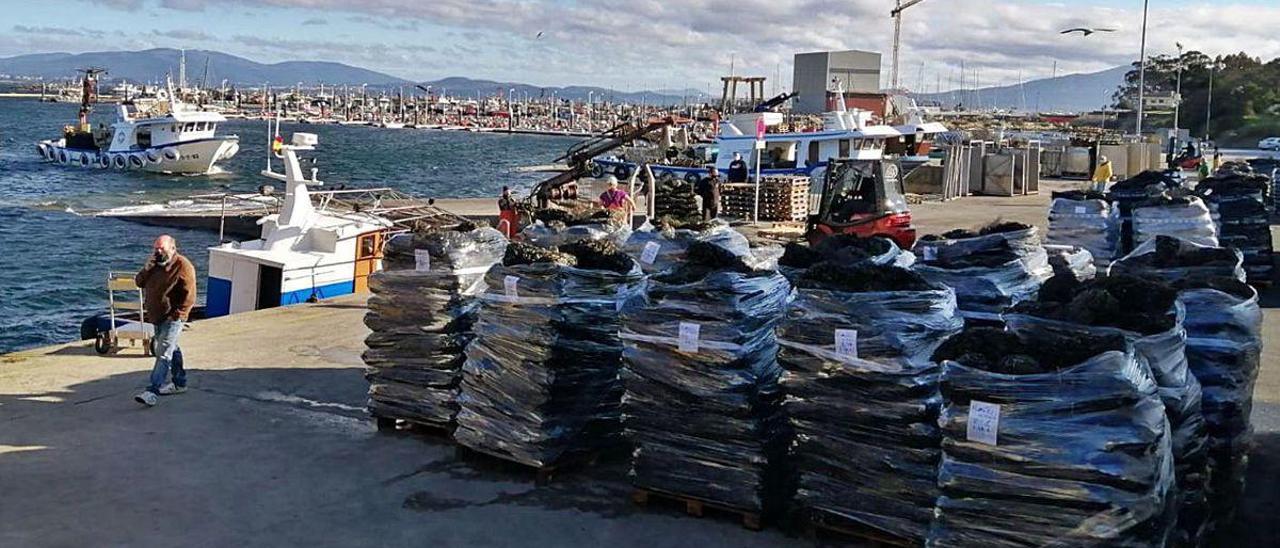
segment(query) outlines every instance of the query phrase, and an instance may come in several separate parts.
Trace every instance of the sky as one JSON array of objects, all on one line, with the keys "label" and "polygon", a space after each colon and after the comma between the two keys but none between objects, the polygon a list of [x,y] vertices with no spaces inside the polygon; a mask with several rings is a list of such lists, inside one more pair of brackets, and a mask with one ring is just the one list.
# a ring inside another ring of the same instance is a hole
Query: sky
[{"label": "sky", "polygon": [[[888,14],[894,0],[79,0],[0,0],[0,57],[34,53],[133,50],[161,47],[217,50],[261,62],[293,60],[337,61],[415,80],[462,76],[543,85],[599,85],[624,90],[688,88],[716,92],[720,75],[765,75],[767,93],[789,88],[795,52],[858,49],[883,52],[882,84],[888,86],[893,23]],[[900,83],[913,91],[947,90],[960,86],[962,64],[968,87],[1002,85],[1059,74],[1097,71],[1133,62],[1139,57],[1142,1],[926,0],[904,12]],[[1268,60],[1280,55],[1280,0],[1150,0],[1147,53],[1173,53],[1177,42],[1212,55],[1243,51]],[[1117,29],[1110,33],[1060,35],[1059,30],[1078,26]]]}]

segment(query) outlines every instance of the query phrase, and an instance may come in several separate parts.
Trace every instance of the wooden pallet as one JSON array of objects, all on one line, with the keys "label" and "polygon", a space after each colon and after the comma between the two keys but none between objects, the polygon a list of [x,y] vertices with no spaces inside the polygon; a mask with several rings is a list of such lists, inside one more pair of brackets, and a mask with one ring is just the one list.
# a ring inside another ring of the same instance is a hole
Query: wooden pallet
[{"label": "wooden pallet", "polygon": [[800,520],[800,527],[805,537],[811,540],[819,541],[827,538],[851,542],[855,542],[860,546],[889,547],[917,547],[919,543],[884,532],[855,521],[817,511],[807,511],[802,513]]},{"label": "wooden pallet", "polygon": [[379,432],[389,433],[410,432],[430,437],[452,441],[453,427],[416,420],[409,418],[384,416],[377,414],[372,414]]},{"label": "wooden pallet", "polygon": [[583,452],[566,457],[560,461],[553,464],[538,466],[516,461],[507,456],[492,452],[480,450],[458,444],[455,448],[455,457],[461,460],[484,463],[497,466],[511,472],[533,474],[535,485],[542,486],[549,484],[557,475],[596,464],[601,455],[599,451]]},{"label": "wooden pallet", "polygon": [[757,531],[762,529],[761,515],[758,511],[738,509],[692,497],[648,489],[637,488],[632,493],[632,501],[636,504],[642,506],[648,506],[653,499],[665,500],[679,504],[683,504],[686,514],[697,517],[703,517],[706,510],[710,509],[722,513],[734,515],[740,519],[743,527],[749,530]]}]

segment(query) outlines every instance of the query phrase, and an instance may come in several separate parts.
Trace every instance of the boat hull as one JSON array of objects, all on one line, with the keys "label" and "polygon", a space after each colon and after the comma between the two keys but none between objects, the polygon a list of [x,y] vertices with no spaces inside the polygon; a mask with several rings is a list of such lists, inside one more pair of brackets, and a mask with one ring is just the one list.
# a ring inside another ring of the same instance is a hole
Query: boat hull
[{"label": "boat hull", "polygon": [[105,152],[95,150],[68,148],[64,140],[44,140],[37,145],[38,152],[46,161],[70,167],[124,170],[171,174],[192,174],[197,175],[210,173],[217,162],[232,158],[239,151],[238,136],[227,136],[202,139],[142,149],[109,150]]}]

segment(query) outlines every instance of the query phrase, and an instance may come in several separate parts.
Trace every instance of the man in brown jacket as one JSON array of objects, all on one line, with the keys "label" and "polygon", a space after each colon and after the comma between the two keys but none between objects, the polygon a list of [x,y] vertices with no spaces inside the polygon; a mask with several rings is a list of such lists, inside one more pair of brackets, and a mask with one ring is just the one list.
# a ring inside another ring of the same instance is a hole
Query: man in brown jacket
[{"label": "man in brown jacket", "polygon": [[[194,267],[188,259],[178,253],[176,242],[170,235],[160,235],[153,244],[153,255],[134,280],[143,291],[145,320],[154,326],[153,347],[156,359],[147,390],[135,396],[135,400],[148,407],[156,405],[159,395],[179,394],[186,390],[186,374],[178,347],[178,338],[196,300],[196,281]],[[172,369],[172,381],[166,381]]]}]

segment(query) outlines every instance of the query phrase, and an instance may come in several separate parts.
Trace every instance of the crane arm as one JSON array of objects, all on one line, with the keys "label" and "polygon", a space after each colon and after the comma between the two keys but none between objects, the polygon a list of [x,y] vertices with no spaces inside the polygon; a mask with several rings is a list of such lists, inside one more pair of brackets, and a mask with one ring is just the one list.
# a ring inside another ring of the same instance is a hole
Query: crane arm
[{"label": "crane arm", "polygon": [[903,11],[925,0],[907,0],[909,1],[900,4],[895,7],[890,13],[890,17],[896,17]]}]

